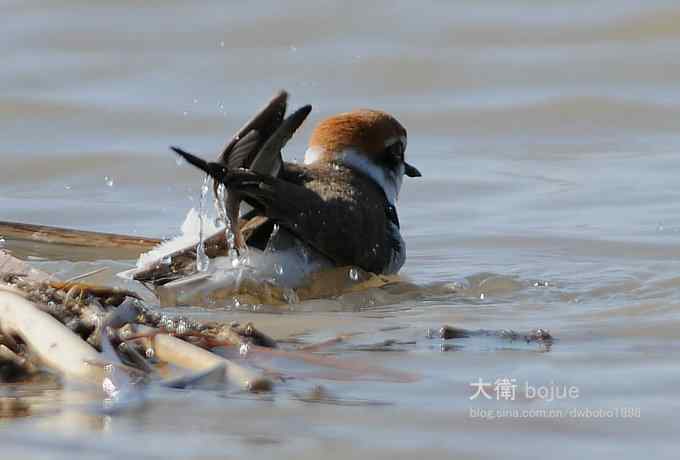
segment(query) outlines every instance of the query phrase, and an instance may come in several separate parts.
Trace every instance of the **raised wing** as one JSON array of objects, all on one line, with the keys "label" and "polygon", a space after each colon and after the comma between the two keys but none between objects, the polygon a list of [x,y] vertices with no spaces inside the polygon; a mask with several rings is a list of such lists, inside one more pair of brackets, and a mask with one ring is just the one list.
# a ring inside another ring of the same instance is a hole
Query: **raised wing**
[{"label": "raised wing", "polygon": [[217,162],[231,170],[240,169],[249,169],[258,173],[277,177],[283,166],[281,151],[285,145],[311,112],[311,105],[301,107],[285,119],[288,94],[284,91],[280,91],[274,98],[247,123],[242,127],[225,148]]},{"label": "raised wing", "polygon": [[[283,121],[287,107],[288,94],[284,91],[280,91],[270,100],[268,104],[240,129],[227,145],[219,157],[218,162],[232,169],[241,168],[248,168],[264,143],[279,127]],[[276,152],[280,159],[280,151]]]},{"label": "raised wing", "polygon": [[302,124],[312,110],[311,105],[305,105],[286,118],[269,137],[257,154],[250,165],[249,169],[260,174],[267,174],[276,177],[280,172],[283,166],[282,158],[280,153],[282,149],[292,136]]}]

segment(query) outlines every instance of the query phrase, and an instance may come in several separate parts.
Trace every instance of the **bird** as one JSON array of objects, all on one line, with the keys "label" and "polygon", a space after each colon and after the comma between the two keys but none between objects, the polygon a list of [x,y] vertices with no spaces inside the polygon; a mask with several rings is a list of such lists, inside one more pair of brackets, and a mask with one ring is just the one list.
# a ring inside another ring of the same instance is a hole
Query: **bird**
[{"label": "bird", "polygon": [[[395,117],[382,110],[358,109],[334,115],[320,121],[313,130],[302,163],[284,162],[280,151],[312,110],[307,104],[285,117],[287,94],[282,91],[252,120],[237,133],[216,161],[207,161],[179,147],[170,147],[174,153],[212,178],[216,188],[223,187],[227,191],[226,208],[236,235],[234,251],[247,247],[263,251],[272,249],[279,254],[292,253],[315,268],[353,266],[371,273],[388,275],[397,273],[406,261],[406,244],[401,234],[397,206],[404,176],[421,177],[421,171],[406,161],[407,131]],[[237,218],[241,200],[249,206],[249,210]],[[148,280],[149,270],[137,273],[136,280]],[[224,254],[228,249],[221,248],[210,255]],[[178,276],[176,266],[170,278]],[[291,284],[299,283],[302,278],[298,276]]]}]

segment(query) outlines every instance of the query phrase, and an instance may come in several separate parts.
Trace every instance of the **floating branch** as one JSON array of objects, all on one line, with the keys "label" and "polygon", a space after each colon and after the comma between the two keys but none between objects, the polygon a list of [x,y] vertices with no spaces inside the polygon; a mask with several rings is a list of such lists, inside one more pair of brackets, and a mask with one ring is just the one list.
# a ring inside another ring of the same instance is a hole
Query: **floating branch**
[{"label": "floating branch", "polygon": [[140,253],[149,250],[160,243],[159,239],[116,234],[87,231],[56,227],[28,224],[0,221],[0,235],[7,239],[22,240],[42,243],[66,245],[82,247],[109,248],[129,250]]}]

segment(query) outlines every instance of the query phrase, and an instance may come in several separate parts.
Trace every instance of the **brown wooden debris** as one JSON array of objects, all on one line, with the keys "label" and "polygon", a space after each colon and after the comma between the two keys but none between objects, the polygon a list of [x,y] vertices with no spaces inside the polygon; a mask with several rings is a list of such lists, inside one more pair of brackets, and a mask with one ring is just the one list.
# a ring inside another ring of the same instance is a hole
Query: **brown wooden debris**
[{"label": "brown wooden debris", "polygon": [[161,242],[157,239],[116,234],[87,231],[56,227],[0,221],[0,235],[8,239],[23,240],[44,243],[57,244],[83,247],[112,248],[131,250],[140,253],[149,250]]}]

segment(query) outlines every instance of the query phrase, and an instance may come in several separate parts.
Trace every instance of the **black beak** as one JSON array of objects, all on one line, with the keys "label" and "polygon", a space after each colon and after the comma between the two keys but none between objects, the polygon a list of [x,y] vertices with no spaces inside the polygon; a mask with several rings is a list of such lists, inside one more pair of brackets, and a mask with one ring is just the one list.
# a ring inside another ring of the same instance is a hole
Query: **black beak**
[{"label": "black beak", "polygon": [[411,165],[407,163],[404,163],[405,167],[405,171],[404,172],[406,176],[411,177],[421,177],[422,175],[418,169]]}]

